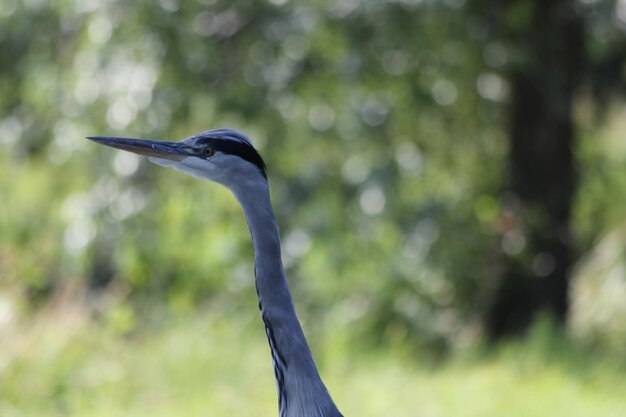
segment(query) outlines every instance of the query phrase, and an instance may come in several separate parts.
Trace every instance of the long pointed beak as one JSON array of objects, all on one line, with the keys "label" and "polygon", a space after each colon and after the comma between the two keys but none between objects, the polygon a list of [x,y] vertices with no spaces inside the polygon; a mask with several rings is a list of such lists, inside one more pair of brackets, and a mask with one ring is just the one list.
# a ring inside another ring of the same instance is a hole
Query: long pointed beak
[{"label": "long pointed beak", "polygon": [[192,156],[192,149],[180,142],[169,142],[129,138],[98,136],[92,136],[86,138],[98,143],[118,149],[127,151],[142,155],[167,159],[172,160],[179,161],[187,157]]}]

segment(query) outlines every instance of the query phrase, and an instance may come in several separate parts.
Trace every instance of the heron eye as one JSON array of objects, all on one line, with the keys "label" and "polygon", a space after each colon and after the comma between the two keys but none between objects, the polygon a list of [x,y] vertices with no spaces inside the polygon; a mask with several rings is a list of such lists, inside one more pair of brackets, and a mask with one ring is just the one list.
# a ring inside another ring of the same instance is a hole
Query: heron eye
[{"label": "heron eye", "polygon": [[207,147],[202,150],[202,154],[207,157],[209,157],[213,155],[214,154],[214,150],[211,148]]}]

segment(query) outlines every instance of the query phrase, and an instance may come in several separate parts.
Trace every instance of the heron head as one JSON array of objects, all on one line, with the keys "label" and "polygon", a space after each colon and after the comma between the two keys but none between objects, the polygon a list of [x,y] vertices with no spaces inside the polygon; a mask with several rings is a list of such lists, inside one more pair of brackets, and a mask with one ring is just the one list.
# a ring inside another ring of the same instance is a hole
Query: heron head
[{"label": "heron head", "polygon": [[169,142],[150,140],[113,137],[87,137],[92,141],[115,148],[147,156],[149,160],[162,166],[170,167],[197,177],[205,178],[224,185],[232,189],[243,184],[267,179],[265,164],[247,136],[240,132],[230,129],[214,129],[197,134],[178,142]]}]

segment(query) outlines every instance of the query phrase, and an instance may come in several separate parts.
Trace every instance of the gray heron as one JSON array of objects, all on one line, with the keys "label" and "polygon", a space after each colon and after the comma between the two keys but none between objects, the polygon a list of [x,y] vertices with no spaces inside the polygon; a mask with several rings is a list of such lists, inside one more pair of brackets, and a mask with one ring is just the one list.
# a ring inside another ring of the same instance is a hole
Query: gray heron
[{"label": "gray heron", "polygon": [[279,232],[271,203],[265,163],[246,135],[232,129],[216,129],[200,133],[178,142],[170,142],[114,137],[96,136],[86,138],[100,144],[146,156],[152,162],[221,184],[231,191],[241,206],[251,234],[254,250],[254,272],[259,305],[271,353],[278,396],[279,417],[343,417],[330,396],[320,376],[296,314],[281,259],[281,248]]}]

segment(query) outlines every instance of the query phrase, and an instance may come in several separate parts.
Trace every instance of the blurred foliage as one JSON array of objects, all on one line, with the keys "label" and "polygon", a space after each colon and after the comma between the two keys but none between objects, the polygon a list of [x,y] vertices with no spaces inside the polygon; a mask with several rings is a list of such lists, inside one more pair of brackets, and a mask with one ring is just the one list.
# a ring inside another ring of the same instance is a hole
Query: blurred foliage
[{"label": "blurred foliage", "polygon": [[626,325],[626,306],[624,302],[626,295],[626,283],[624,279],[626,275],[626,227],[615,230],[603,238],[588,255],[574,275],[574,282],[572,298],[573,302],[570,327],[574,336],[589,347],[599,347],[610,350],[617,357],[626,358]]},{"label": "blurred foliage", "polygon": [[[0,334],[4,342],[0,347],[3,388],[0,397],[0,414],[4,417],[39,416],[180,416],[277,415],[275,388],[263,330],[256,320],[244,320],[240,317],[216,317],[212,311],[197,312],[192,316],[167,321],[160,332],[142,333],[133,339],[120,337],[116,326],[106,321],[96,326],[68,299],[11,328],[3,327]],[[622,369],[600,357],[576,349],[546,320],[533,328],[527,342],[509,344],[487,359],[478,351],[471,350],[438,368],[437,372],[415,362],[415,355],[399,349],[383,350],[384,355],[375,355],[345,341],[338,332],[315,350],[330,390],[346,415],[371,416],[501,416],[538,417],[555,415],[617,417],[623,414],[626,384]]]},{"label": "blurred foliage", "polygon": [[[127,298],[129,304],[112,319],[124,331],[137,330],[137,315],[158,303],[181,315],[204,305],[219,306],[220,314],[255,315],[251,248],[247,228],[234,199],[224,189],[149,165],[144,159],[95,146],[81,137],[98,134],[177,140],[209,128],[230,126],[248,133],[267,160],[274,203],[283,235],[285,264],[299,312],[314,340],[334,329],[367,343],[412,343],[439,348],[471,339],[500,266],[494,261],[498,252],[516,253],[524,243],[507,234],[506,196],[502,196],[506,145],[502,125],[507,107],[506,67],[518,56],[515,46],[496,38],[497,27],[479,1],[469,14],[464,0],[332,1],[153,1],[4,0],[0,12],[0,219],[0,289],[13,300],[0,311],[34,311],[59,289],[80,284]],[[581,92],[576,118],[582,133],[576,155],[580,165],[580,188],[575,207],[575,226],[581,254],[622,221],[626,206],[626,157],[623,103],[615,99],[603,117],[598,118],[592,92]],[[579,8],[591,21],[587,42],[600,64],[623,35],[626,25],[624,2],[584,1]],[[509,9],[508,26],[524,25],[524,8]],[[590,90],[601,91],[594,81],[589,81]]]}]

